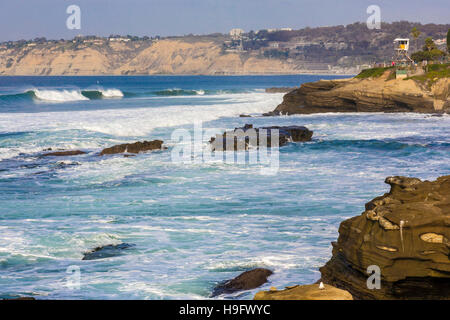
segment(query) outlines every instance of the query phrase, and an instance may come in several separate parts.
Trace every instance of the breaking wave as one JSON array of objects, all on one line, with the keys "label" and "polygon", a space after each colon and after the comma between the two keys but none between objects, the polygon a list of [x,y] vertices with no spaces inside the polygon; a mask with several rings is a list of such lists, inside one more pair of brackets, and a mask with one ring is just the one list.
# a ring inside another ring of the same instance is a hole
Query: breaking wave
[{"label": "breaking wave", "polygon": [[63,89],[65,90],[43,89],[33,89],[22,93],[0,95],[0,101],[7,102],[13,102],[23,100],[34,100],[52,102],[65,102],[82,101],[98,99],[123,98],[124,94],[118,89],[80,90],[71,90]]},{"label": "breaking wave", "polygon": [[123,91],[113,88],[111,89],[31,89],[21,93],[17,93],[0,95],[0,102],[16,102],[21,100],[30,101],[44,101],[57,103],[79,101],[106,99],[115,99],[141,97],[176,96],[192,96],[215,95],[244,93],[249,91],[235,90],[208,90],[198,89],[199,90],[180,89],[176,88],[144,92],[133,92]]}]

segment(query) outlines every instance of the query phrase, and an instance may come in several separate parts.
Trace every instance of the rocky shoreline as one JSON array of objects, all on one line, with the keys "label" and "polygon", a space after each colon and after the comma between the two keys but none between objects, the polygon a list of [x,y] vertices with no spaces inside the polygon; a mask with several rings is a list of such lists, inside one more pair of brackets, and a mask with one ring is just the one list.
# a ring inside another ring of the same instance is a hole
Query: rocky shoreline
[{"label": "rocky shoreline", "polygon": [[[320,285],[300,286],[293,290],[291,286],[281,291],[273,290],[256,293],[255,299],[312,299],[319,297],[327,299],[343,299],[346,295],[342,291],[347,292],[355,299],[399,300],[416,299],[450,300],[450,176],[443,176],[434,181],[422,181],[418,178],[396,177],[387,177],[386,181],[391,187],[390,192],[376,198],[366,204],[366,210],[360,215],[341,222],[338,241],[333,243],[333,257],[320,269],[321,279],[325,285],[321,294],[316,292]],[[376,278],[371,278],[378,268],[380,272],[379,285]]]},{"label": "rocky shoreline", "polygon": [[323,80],[302,84],[300,88],[288,92],[283,98],[283,102],[265,116],[321,113],[334,112],[407,112],[430,113],[450,113],[450,79],[446,77],[439,79],[432,83],[424,83],[411,79],[398,79],[392,78],[392,70],[388,70],[381,77],[357,78],[334,80]]}]

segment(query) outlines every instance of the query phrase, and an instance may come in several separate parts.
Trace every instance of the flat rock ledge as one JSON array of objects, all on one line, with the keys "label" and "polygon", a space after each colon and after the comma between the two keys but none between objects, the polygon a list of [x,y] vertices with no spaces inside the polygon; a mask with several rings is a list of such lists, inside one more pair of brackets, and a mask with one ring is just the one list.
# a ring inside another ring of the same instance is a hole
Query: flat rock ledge
[{"label": "flat rock ledge", "polygon": [[267,93],[287,93],[296,89],[298,89],[298,87],[269,87],[271,88],[266,88],[265,91]]},{"label": "flat rock ledge", "polygon": [[122,144],[113,146],[102,150],[99,155],[107,155],[124,153],[128,153],[137,154],[143,152],[154,150],[159,150],[163,149],[162,145],[164,141],[158,140],[151,141],[147,141],[131,143]]},{"label": "flat rock ledge", "polygon": [[[210,141],[212,151],[221,151],[225,150],[230,151],[235,151],[248,150],[250,146],[259,147],[266,138],[266,147],[272,147],[277,143],[280,147],[285,145],[289,142],[304,142],[311,141],[314,132],[303,126],[276,126],[257,128],[253,128],[253,124],[247,124],[243,127],[233,129],[235,130],[225,132],[221,135],[217,135],[211,138]],[[276,137],[273,132],[278,132],[278,140],[274,140]]]},{"label": "flat rock ledge", "polygon": [[352,295],[347,291],[336,288],[330,285],[324,285],[324,289],[319,289],[319,284],[312,284],[310,285],[300,285],[289,287],[287,287],[283,290],[276,290],[276,288],[272,288],[268,291],[261,291],[255,294],[254,300],[353,300]]},{"label": "flat rock ledge", "polygon": [[[391,186],[389,192],[368,202],[362,215],[351,218],[340,223],[338,242],[333,242],[333,254],[331,260],[320,269],[323,282],[348,291],[357,299],[450,299],[450,176],[443,176],[434,181],[425,181],[415,178],[396,176],[387,178],[385,182]],[[367,284],[370,276],[373,275],[373,266],[379,267],[381,278],[380,289],[370,289]]]},{"label": "flat rock ledge", "polygon": [[86,152],[78,150],[65,150],[63,151],[59,151],[47,153],[43,154],[42,157],[53,156],[59,157],[66,156],[70,156],[81,155],[86,154]]}]

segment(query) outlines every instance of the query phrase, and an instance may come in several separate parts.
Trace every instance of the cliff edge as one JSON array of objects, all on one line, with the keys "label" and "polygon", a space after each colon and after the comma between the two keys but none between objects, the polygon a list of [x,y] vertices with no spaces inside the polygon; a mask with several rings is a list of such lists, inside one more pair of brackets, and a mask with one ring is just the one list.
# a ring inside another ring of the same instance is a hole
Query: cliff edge
[{"label": "cliff edge", "polygon": [[[387,177],[386,181],[391,187],[390,192],[374,199],[366,204],[366,211],[361,215],[341,222],[338,241],[333,243],[333,255],[330,261],[320,269],[323,282],[348,291],[357,299],[450,299],[450,176],[443,176],[434,181],[422,181],[416,178],[398,177]],[[380,272],[380,288],[369,288],[368,281],[374,266],[378,267]]]},{"label": "cliff edge", "polygon": [[[405,112],[438,113],[450,112],[450,77],[444,76],[439,78],[432,75],[429,80],[426,75],[422,78],[393,79],[393,70],[388,70],[378,77],[356,78],[337,80],[324,80],[302,84],[300,88],[293,90],[285,95],[281,104],[274,110],[273,114],[305,114],[335,112]],[[445,72],[449,73],[450,67],[447,63]]]}]

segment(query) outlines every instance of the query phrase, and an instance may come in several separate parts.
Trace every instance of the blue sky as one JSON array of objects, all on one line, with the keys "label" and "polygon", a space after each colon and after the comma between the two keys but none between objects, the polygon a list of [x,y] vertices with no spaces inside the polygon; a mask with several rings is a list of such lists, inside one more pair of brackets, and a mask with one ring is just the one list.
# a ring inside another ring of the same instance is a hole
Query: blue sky
[{"label": "blue sky", "polygon": [[[125,0],[0,0],[0,41],[26,39],[44,36],[50,39],[71,38],[78,34],[89,35],[130,34],[138,36],[200,34],[219,32],[226,32],[234,27],[240,27],[247,31],[266,28],[291,27],[296,29],[304,27],[327,26],[352,23],[358,21],[366,21],[368,16],[366,10],[369,5],[375,4],[380,6],[382,22],[405,20],[427,23],[450,23],[450,0],[444,0],[316,0]],[[66,8],[73,3],[81,8],[81,30],[67,30],[66,25]]]}]

